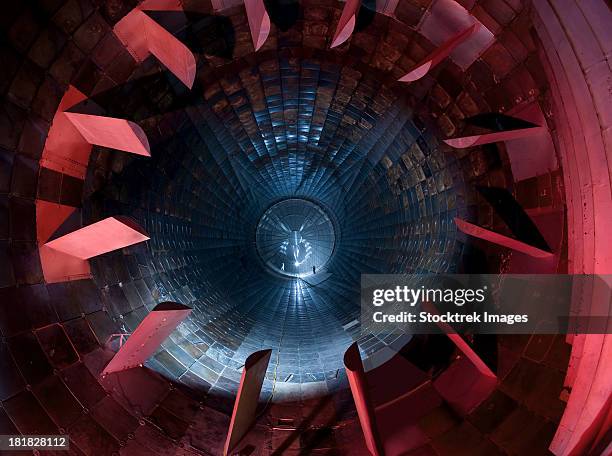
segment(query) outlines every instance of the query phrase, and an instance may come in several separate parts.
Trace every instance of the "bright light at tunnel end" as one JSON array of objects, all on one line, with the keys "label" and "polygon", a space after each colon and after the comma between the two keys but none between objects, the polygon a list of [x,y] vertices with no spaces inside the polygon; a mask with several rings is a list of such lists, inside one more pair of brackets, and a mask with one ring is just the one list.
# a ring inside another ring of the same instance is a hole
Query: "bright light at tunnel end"
[{"label": "bright light at tunnel end", "polygon": [[333,256],[336,239],[334,225],[328,213],[319,205],[309,200],[298,198],[289,198],[276,203],[267,209],[259,220],[256,231],[256,247],[260,258],[268,271],[282,276],[294,278],[301,278],[315,275],[323,270]]}]

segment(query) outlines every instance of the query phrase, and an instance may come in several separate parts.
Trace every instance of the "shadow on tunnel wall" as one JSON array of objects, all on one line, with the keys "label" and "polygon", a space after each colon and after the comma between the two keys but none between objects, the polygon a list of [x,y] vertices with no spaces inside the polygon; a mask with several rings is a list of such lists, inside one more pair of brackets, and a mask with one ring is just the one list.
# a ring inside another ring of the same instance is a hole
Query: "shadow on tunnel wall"
[{"label": "shadow on tunnel wall", "polygon": [[362,0],[360,9],[356,19],[355,32],[359,32],[365,29],[373,22],[376,15],[376,0]]},{"label": "shadow on tunnel wall", "polygon": [[283,32],[288,31],[302,16],[302,8],[299,0],[264,0],[264,4],[270,18],[270,21]]},{"label": "shadow on tunnel wall", "polygon": [[236,34],[230,18],[220,15],[212,15],[186,11],[146,11],[149,16],[184,43],[192,52],[227,59],[232,59],[236,43]]}]

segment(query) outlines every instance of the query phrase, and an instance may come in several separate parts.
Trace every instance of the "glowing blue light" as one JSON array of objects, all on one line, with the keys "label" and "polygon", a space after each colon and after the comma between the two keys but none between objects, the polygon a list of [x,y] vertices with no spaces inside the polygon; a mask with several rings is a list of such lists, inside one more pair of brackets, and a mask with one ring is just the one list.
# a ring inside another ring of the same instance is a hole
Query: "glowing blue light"
[{"label": "glowing blue light", "polygon": [[304,277],[314,274],[316,270],[321,271],[330,258],[334,250],[335,236],[333,224],[321,207],[307,200],[292,198],[278,203],[269,208],[259,221],[256,233],[256,241],[257,251],[267,267],[276,273],[292,277]]}]

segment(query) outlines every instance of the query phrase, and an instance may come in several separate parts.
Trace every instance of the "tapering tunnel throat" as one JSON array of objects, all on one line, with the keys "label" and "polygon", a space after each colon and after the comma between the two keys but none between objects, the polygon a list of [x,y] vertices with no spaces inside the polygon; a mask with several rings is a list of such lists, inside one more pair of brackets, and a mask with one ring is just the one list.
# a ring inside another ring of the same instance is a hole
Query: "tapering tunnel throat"
[{"label": "tapering tunnel throat", "polygon": [[321,271],[331,258],[333,254],[336,241],[336,231],[330,217],[320,205],[304,199],[290,198],[279,202],[268,208],[259,220],[256,231],[256,245],[258,254],[268,270],[289,277],[302,277],[316,274],[317,270]]},{"label": "tapering tunnel throat", "polygon": [[[612,338],[599,334],[554,335],[463,334],[458,326],[449,335],[390,333],[362,316],[361,283],[362,274],[575,274],[606,273],[612,265],[612,245],[605,236],[610,219],[611,112],[606,103],[609,7],[600,0],[409,0],[105,1],[6,2],[3,20],[3,103],[0,124],[0,423],[13,435],[70,435],[70,453],[87,455],[180,454],[367,454],[366,440],[377,433],[396,450],[384,454],[588,454],[598,454],[611,399],[605,355],[612,351]],[[239,448],[229,450],[236,417],[241,394],[249,390],[252,427]],[[599,309],[600,289],[574,290],[580,313]],[[245,383],[254,359],[259,360],[257,389]]]}]

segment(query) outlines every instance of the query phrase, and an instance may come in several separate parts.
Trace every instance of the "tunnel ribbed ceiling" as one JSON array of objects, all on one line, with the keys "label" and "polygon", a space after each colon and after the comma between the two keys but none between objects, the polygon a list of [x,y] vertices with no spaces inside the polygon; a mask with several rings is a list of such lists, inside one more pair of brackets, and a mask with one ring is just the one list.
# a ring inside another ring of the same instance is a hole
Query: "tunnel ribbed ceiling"
[{"label": "tunnel ribbed ceiling", "polygon": [[[164,87],[164,103],[169,106],[154,118],[159,127],[151,136],[153,159],[114,162],[115,176],[91,195],[85,210],[92,217],[120,213],[136,217],[152,238],[147,246],[93,260],[96,279],[107,292],[115,312],[130,331],[145,311],[136,296],[145,296],[146,309],[159,300],[175,300],[195,308],[188,321],[149,364],[164,373],[188,383],[203,382],[221,395],[235,391],[244,359],[256,349],[274,348],[267,379],[291,383],[310,383],[326,390],[325,378],[334,378],[342,367],[342,353],[354,339],[358,341],[369,356],[400,340],[396,337],[362,333],[359,323],[359,279],[361,273],[454,271],[462,248],[451,219],[463,210],[456,190],[464,187],[459,163],[441,152],[433,132],[417,119],[404,96],[381,81],[376,72],[362,71],[325,57],[293,58],[281,42],[277,51],[252,66],[225,72],[187,95],[163,76],[130,85],[122,94],[96,98],[106,109],[127,117],[140,115],[145,126],[149,87]],[[268,206],[288,198],[303,198],[325,207],[339,228],[333,257],[315,283],[271,276],[258,260],[255,244],[256,225]],[[142,106],[133,102],[142,96]]]}]

